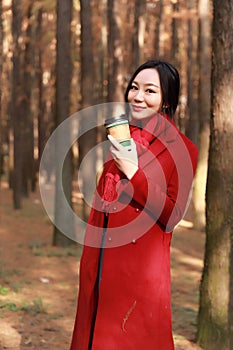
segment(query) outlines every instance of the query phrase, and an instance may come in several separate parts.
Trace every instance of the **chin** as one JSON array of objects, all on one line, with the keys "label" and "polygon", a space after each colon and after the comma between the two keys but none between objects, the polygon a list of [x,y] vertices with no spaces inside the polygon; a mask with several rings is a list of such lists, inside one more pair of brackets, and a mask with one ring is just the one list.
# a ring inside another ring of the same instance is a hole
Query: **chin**
[{"label": "chin", "polygon": [[132,111],[131,112],[132,118],[139,120],[142,119],[146,119],[151,117],[157,112],[150,110],[145,110],[143,111],[138,112]]}]

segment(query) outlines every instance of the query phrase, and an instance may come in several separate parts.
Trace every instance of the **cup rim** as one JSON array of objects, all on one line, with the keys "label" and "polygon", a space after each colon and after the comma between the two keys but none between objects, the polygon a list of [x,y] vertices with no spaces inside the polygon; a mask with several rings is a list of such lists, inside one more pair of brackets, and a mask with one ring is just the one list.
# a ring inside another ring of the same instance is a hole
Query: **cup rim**
[{"label": "cup rim", "polygon": [[123,123],[121,124],[129,123],[129,119],[128,118],[125,114],[122,114],[119,116],[108,118],[106,119],[104,125],[106,127],[110,127],[111,124],[119,124]]}]

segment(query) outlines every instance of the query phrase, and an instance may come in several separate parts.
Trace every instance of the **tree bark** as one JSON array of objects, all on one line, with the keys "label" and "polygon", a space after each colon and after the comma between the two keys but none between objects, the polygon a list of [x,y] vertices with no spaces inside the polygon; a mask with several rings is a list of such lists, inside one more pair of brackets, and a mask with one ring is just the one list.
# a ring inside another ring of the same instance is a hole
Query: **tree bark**
[{"label": "tree bark", "polygon": [[11,117],[13,130],[14,140],[14,157],[13,180],[13,201],[15,209],[20,209],[22,205],[21,195],[22,193],[22,144],[23,120],[23,116],[21,112],[20,105],[22,96],[21,75],[21,54],[20,38],[22,34],[22,28],[21,30],[22,21],[21,0],[12,0],[12,24],[13,46],[13,69],[12,78],[13,82],[12,91]]},{"label": "tree bark", "polygon": [[199,78],[198,74],[197,43],[197,31],[195,30],[197,27],[197,18],[188,18],[188,65],[187,69],[188,83],[188,97],[187,95],[188,116],[186,126],[186,130],[185,134],[198,146],[199,125],[198,102],[198,90]]},{"label": "tree bark", "polygon": [[[72,0],[57,0],[57,51],[56,74],[56,128],[69,116],[70,92],[71,76],[72,69],[70,49],[71,35],[72,4]],[[65,160],[61,159],[62,147],[69,142],[69,131],[66,135],[62,135],[58,131],[57,134],[55,151],[56,167],[56,185],[55,208],[55,222],[53,240],[53,244],[57,246],[66,246],[73,243],[70,237],[73,237],[74,227],[73,217],[67,207],[67,202],[72,209],[72,162],[71,151],[69,151]],[[66,201],[62,195],[62,194],[64,192]],[[62,182],[62,188],[58,185]]]},{"label": "tree bark", "polygon": [[[80,4],[81,6],[81,78],[81,105],[83,109],[95,105],[95,79],[94,68],[93,43],[91,0],[81,0]],[[90,190],[90,184],[92,184],[92,176],[96,171],[96,157],[93,151],[88,161],[82,169],[82,178],[83,182],[82,191],[84,199],[83,202],[83,218],[87,220],[90,210],[89,202],[91,202],[92,194]],[[82,132],[87,124],[90,117],[87,112],[86,118],[82,118],[81,125],[80,124],[81,135],[78,140],[79,150],[79,163],[81,163],[88,152],[96,146],[97,138],[97,133],[95,128],[92,128],[84,133]],[[84,116],[85,111],[84,109],[83,114]]]},{"label": "tree bark", "polygon": [[123,58],[123,51],[122,30],[123,26],[121,13],[122,9],[122,4],[118,1],[108,0],[108,19],[109,23],[108,34],[108,55],[109,59],[108,76],[108,102],[124,102],[124,78],[125,74]]},{"label": "tree bark", "polygon": [[23,130],[22,147],[22,192],[25,197],[29,197],[29,192],[32,188],[32,184],[34,175],[33,167],[34,159],[34,131],[33,118],[31,104],[32,78],[33,71],[32,66],[33,66],[32,47],[32,25],[31,21],[32,11],[32,5],[33,4],[29,3],[26,17],[27,25],[25,41],[25,46],[22,65],[22,97],[20,100],[21,105],[21,109],[23,113],[23,120],[24,126]]},{"label": "tree bark", "polygon": [[2,0],[0,0],[0,180],[1,182],[1,177],[3,173],[3,161],[4,159],[2,145],[2,137],[3,139],[2,130],[2,72],[3,50],[3,33],[2,14]]},{"label": "tree bark", "polygon": [[29,3],[27,9],[27,15],[24,24],[28,23],[25,33],[22,29],[23,14],[22,13],[22,4],[19,0],[12,1],[12,8],[13,16],[12,27],[14,47],[13,60],[13,78],[12,101],[12,121],[14,133],[14,160],[13,183],[13,189],[14,205],[15,209],[20,209],[22,205],[21,200],[21,195],[28,196],[29,194],[29,184],[32,183],[33,178],[34,144],[33,120],[31,110],[32,70],[32,53],[31,49],[32,37],[31,38],[32,29],[31,18],[32,4]]},{"label": "tree bark", "polygon": [[193,203],[194,213],[193,217],[194,225],[197,229],[204,230],[206,222],[205,215],[205,199],[206,189],[207,167],[208,161],[209,139],[210,104],[210,88],[211,83],[210,79],[211,75],[211,28],[210,5],[210,0],[199,0],[199,41],[198,50],[199,72],[198,110],[199,118],[199,136],[198,140],[199,148],[199,159],[197,167],[193,196]]},{"label": "tree bark", "polygon": [[146,7],[146,1],[144,0],[136,0],[135,3],[135,12],[134,29],[135,33],[133,37],[133,50],[134,56],[133,54],[134,59],[133,60],[134,68],[135,68],[144,62],[144,51],[145,31],[146,27],[145,23]]},{"label": "tree bark", "polygon": [[207,207],[206,212],[207,232],[205,257],[200,292],[200,306],[198,320],[198,343],[206,350],[226,350],[233,349],[233,226],[233,200],[233,165],[232,160],[233,138],[233,88],[233,53],[232,49],[233,43],[233,4],[231,0],[214,0],[213,37],[212,77],[210,137],[210,145],[208,166],[206,203]]},{"label": "tree bark", "polygon": [[[174,63],[178,70],[181,67],[178,65],[179,59],[178,60],[179,54],[179,40],[178,33],[179,21],[180,21],[176,16],[172,16],[172,37],[171,50],[171,54],[173,58]],[[178,13],[179,9],[179,4],[180,3],[176,2],[174,3],[173,4],[173,13]]]},{"label": "tree bark", "polygon": [[38,159],[40,162],[42,155],[42,154],[45,144],[46,137],[45,136],[45,128],[44,113],[45,111],[43,105],[43,79],[42,56],[42,50],[41,46],[42,46],[41,40],[42,32],[42,18],[43,10],[42,8],[38,10],[37,16],[36,39],[36,83],[38,91],[38,105],[37,109],[38,117],[37,115],[38,125]]}]

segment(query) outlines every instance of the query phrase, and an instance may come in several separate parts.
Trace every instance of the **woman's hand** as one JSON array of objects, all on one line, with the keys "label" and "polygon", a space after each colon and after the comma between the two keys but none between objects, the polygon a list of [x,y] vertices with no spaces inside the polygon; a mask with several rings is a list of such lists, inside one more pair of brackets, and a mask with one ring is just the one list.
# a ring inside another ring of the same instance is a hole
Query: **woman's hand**
[{"label": "woman's hand", "polygon": [[112,145],[110,149],[111,152],[115,162],[117,166],[127,177],[130,180],[134,175],[138,169],[138,157],[136,147],[136,145],[133,139],[131,137],[131,145],[129,146],[124,146],[122,145],[115,139],[110,135],[108,135],[108,138]]}]

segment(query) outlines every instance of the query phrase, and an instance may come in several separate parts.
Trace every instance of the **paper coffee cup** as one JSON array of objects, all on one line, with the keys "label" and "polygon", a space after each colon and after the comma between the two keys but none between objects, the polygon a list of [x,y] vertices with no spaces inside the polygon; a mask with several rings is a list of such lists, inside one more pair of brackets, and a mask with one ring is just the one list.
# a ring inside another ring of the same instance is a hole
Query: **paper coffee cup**
[{"label": "paper coffee cup", "polygon": [[117,140],[124,146],[130,146],[131,143],[130,138],[131,140],[129,125],[129,121],[126,115],[122,114],[122,115],[115,117],[109,118],[105,120],[105,126],[108,134],[109,134]]}]

